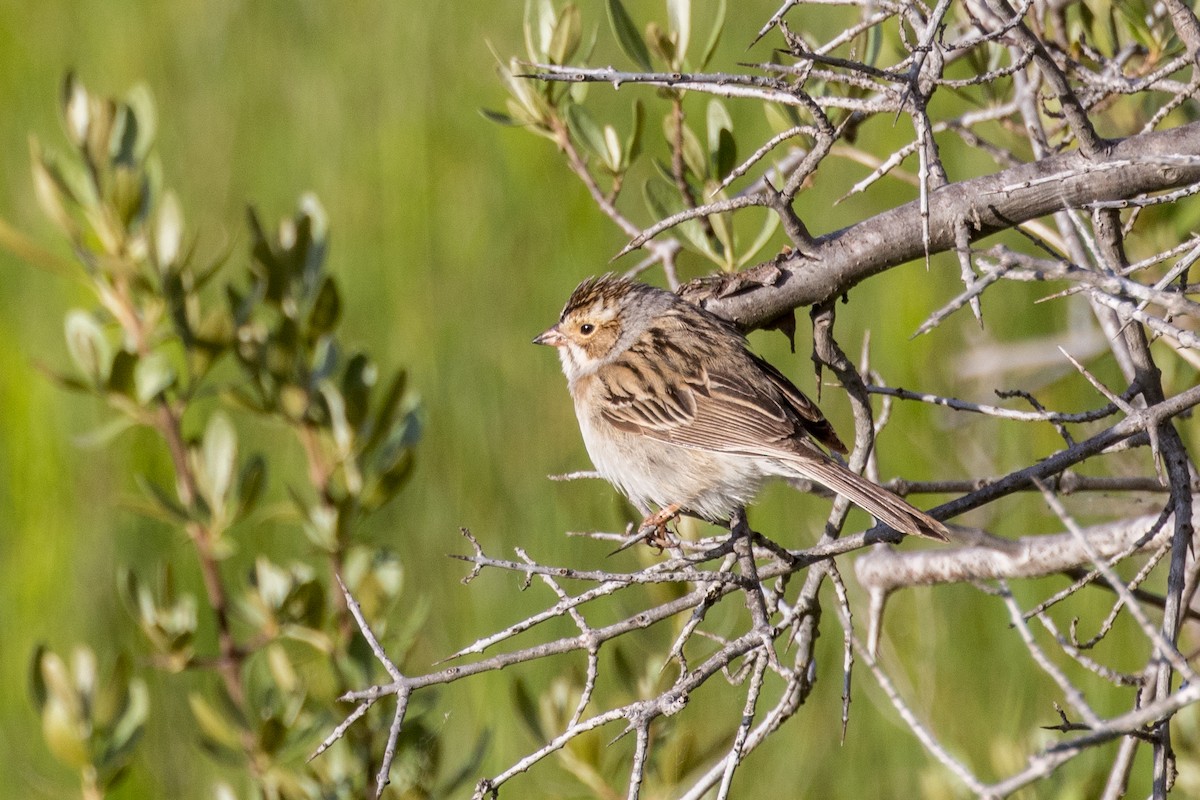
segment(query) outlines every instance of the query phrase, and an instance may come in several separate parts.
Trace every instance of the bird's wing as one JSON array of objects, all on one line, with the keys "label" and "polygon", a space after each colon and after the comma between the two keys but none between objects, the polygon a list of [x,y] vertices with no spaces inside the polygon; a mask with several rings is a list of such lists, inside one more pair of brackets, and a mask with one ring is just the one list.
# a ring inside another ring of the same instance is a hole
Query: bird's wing
[{"label": "bird's wing", "polygon": [[805,438],[809,436],[842,453],[846,450],[815,404],[778,371],[746,350],[740,355],[748,360],[735,369],[716,369],[695,363],[685,368],[646,374],[622,363],[611,364],[602,378],[610,401],[602,415],[617,428],[682,446],[708,450],[761,455],[776,450],[781,456],[815,448]]},{"label": "bird's wing", "polygon": [[793,414],[799,417],[801,426],[807,434],[836,452],[843,453],[848,452],[831,425],[813,401],[798,388],[785,376],[770,364],[752,353],[748,353],[749,357],[761,368],[780,395],[783,402]]}]

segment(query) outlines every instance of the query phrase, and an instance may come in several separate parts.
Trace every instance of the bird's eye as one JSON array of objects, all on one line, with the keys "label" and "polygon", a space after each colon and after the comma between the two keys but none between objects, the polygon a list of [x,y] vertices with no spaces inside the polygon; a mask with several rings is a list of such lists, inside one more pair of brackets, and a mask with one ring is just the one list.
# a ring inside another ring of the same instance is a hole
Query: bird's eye
[{"label": "bird's eye", "polygon": [[579,332],[583,335],[589,335],[593,333],[595,329],[594,325],[590,323],[585,323],[579,326]]}]

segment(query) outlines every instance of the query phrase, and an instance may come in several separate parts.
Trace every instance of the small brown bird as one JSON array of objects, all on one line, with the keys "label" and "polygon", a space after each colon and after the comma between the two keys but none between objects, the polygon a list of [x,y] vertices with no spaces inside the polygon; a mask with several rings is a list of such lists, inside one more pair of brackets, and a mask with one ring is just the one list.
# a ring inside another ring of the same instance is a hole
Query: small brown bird
[{"label": "small brown bird", "polygon": [[729,323],[669,292],[624,278],[608,275],[583,281],[572,293],[557,323],[532,341],[558,348],[586,448],[597,470],[647,517],[645,525],[660,525],[681,511],[718,524],[730,524],[731,516],[751,501],[769,477],[812,480],[844,496],[896,530],[944,541],[947,533],[943,524],[831,458],[815,442],[841,454],[847,450],[815,404],[775,368],[748,350],[744,336]]}]

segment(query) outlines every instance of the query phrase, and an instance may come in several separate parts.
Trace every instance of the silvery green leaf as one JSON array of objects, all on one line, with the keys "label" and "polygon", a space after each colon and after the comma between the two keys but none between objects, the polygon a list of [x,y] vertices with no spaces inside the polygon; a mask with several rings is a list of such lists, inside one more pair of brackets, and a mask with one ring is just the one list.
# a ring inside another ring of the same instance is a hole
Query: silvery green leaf
[{"label": "silvery green leaf", "polygon": [[282,646],[276,643],[267,647],[267,656],[268,668],[276,686],[285,693],[295,692],[300,685],[300,681],[295,669]]},{"label": "silvery green leaf", "polygon": [[581,41],[582,29],[581,15],[578,7],[573,4],[567,4],[562,9],[554,26],[547,51],[551,63],[558,64],[564,64],[571,60]]},{"label": "silvery green leaf", "polygon": [[[649,209],[660,221],[684,210],[682,203],[674,186],[659,178],[653,176],[643,185],[643,193]],[[706,236],[698,219],[692,218],[681,223],[675,228],[689,245],[715,263],[722,264],[722,259],[716,254]]]},{"label": "silvery green leaf", "polygon": [[131,666],[128,658],[124,653],[120,653],[111,671],[104,680],[97,685],[92,707],[92,714],[97,726],[107,729],[112,727],[125,712],[129,701],[128,693],[131,676]]},{"label": "silvery green leaf", "polygon": [[736,166],[736,146],[732,134],[732,120],[724,104],[716,99],[712,99],[707,106],[707,131],[709,156],[714,167],[714,176],[722,178]]},{"label": "silvery green leaf", "polygon": [[72,145],[79,148],[87,139],[91,116],[87,91],[83,85],[72,72],[66,76],[62,89],[63,115],[67,136]]},{"label": "silvery green leaf", "polygon": [[282,606],[292,586],[292,578],[286,569],[274,564],[264,556],[260,556],[256,561],[254,575],[254,584],[258,594],[268,608],[272,610],[277,610]]},{"label": "silvery green leaf", "polygon": [[146,682],[139,678],[134,678],[129,681],[126,706],[123,714],[117,724],[112,730],[111,737],[115,749],[108,754],[110,759],[118,757],[127,758],[132,747],[140,738],[145,729],[145,724],[149,710],[149,695]]},{"label": "silvery green leaf", "polygon": [[216,411],[210,417],[203,436],[202,451],[203,478],[208,490],[208,498],[213,507],[220,509],[224,508],[236,467],[237,449],[237,435],[233,425],[228,416],[223,411]]},{"label": "silvery green leaf", "polygon": [[175,371],[164,354],[157,352],[153,352],[139,359],[134,371],[135,396],[138,402],[144,406],[158,397],[175,383],[176,377]]},{"label": "silvery green leaf", "polygon": [[157,265],[162,272],[175,265],[179,257],[183,233],[182,213],[178,200],[173,192],[167,192],[163,197],[158,209],[154,243]]},{"label": "silvery green leaf", "polygon": [[635,99],[633,105],[633,119],[630,133],[626,140],[624,148],[624,160],[621,167],[626,168],[640,154],[642,133],[644,124],[644,110],[640,100]]},{"label": "silvery green leaf", "polygon": [[188,512],[171,496],[166,491],[140,473],[135,475],[135,481],[151,501],[155,517],[168,522],[181,522],[189,519]]},{"label": "silvery green leaf", "polygon": [[320,284],[320,288],[309,315],[308,321],[309,335],[315,337],[331,332],[336,326],[340,318],[341,308],[341,303],[336,283],[333,278],[327,275]]},{"label": "silvery green leaf", "polygon": [[669,32],[667,31],[654,20],[647,25],[645,37],[650,50],[672,69],[677,69],[676,58],[678,54],[674,40]]},{"label": "silvery green leaf", "polygon": [[157,131],[157,120],[154,101],[149,87],[143,83],[138,83],[125,96],[124,101],[128,111],[136,121],[136,138],[132,145],[132,156],[139,163],[143,162],[153,146]]},{"label": "silvery green leaf", "polygon": [[677,140],[681,142],[684,161],[687,168],[697,179],[707,178],[709,161],[699,140],[689,126],[685,122],[681,126],[679,121],[672,112],[668,112],[663,118],[663,128],[664,138],[673,150],[676,146]]},{"label": "silvery green leaf", "polygon": [[261,455],[256,453],[244,464],[240,472],[238,484],[238,517],[244,516],[254,510],[261,496],[266,480],[266,466],[265,461]]},{"label": "silvery green leaf", "polygon": [[767,245],[778,226],[780,220],[778,215],[774,213],[768,213],[756,238],[751,244],[738,258],[737,266],[740,267],[751,261],[760,250]]},{"label": "silvery green leaf", "polygon": [[201,695],[196,692],[191,692],[188,698],[192,714],[200,729],[202,736],[208,739],[210,743],[242,755],[242,739],[237,726],[218,711]]},{"label": "silvery green leaf", "polygon": [[609,21],[621,49],[642,71],[651,71],[651,66],[650,56],[643,38],[620,0],[607,0],[606,4]]},{"label": "silvery green leaf", "polygon": [[691,0],[667,0],[668,27],[675,41],[676,61],[676,66],[681,65],[686,54],[690,38],[691,12]]},{"label": "silvery green leaf", "polygon": [[479,108],[479,113],[487,119],[498,124],[511,127],[521,125],[518,121],[511,116],[507,114],[489,109],[483,108]]},{"label": "silvery green leaf", "polygon": [[138,358],[135,354],[123,348],[116,352],[111,363],[107,385],[107,391],[131,397],[134,393],[134,376]]},{"label": "silvery green leaf", "polygon": [[714,19],[714,23],[707,41],[701,55],[697,70],[703,70],[711,59],[720,40],[725,25],[726,13],[726,0],[718,0],[718,6]]},{"label": "silvery green leaf", "polygon": [[113,441],[122,433],[136,425],[136,421],[126,415],[114,417],[98,427],[73,437],[73,442],[79,447],[87,449],[95,449],[105,446]]},{"label": "silvery green leaf", "polygon": [[338,388],[328,381],[323,381],[319,389],[329,409],[331,432],[339,454],[344,456],[349,455],[353,440],[353,433],[346,416],[345,402]]},{"label": "silvery green leaf", "polygon": [[335,507],[319,505],[304,509],[305,519],[303,530],[313,544],[328,552],[333,552],[337,545],[337,535],[338,513]]},{"label": "silvery green leaf", "polygon": [[615,129],[612,125],[605,125],[603,130],[604,140],[606,146],[605,153],[605,160],[610,170],[615,173],[620,171],[622,165],[625,161],[622,151],[622,144]]},{"label": "silvery green leaf", "polygon": [[524,28],[526,49],[530,60],[536,62],[544,60],[547,54],[554,29],[556,18],[555,8],[550,0],[527,0],[525,10]]},{"label": "silvery green leaf", "polygon": [[29,670],[30,687],[36,707],[40,712],[48,698],[48,688],[43,673],[41,663],[43,658],[49,651],[45,644],[39,643],[35,647],[30,659]]},{"label": "silvery green leaf", "polygon": [[575,138],[583,144],[587,151],[607,164],[609,163],[607,148],[603,132],[590,116],[583,106],[572,104],[566,108],[566,117],[568,126]]},{"label": "silvery green leaf", "polygon": [[56,167],[42,152],[38,144],[34,141],[31,145],[31,156],[35,195],[44,213],[69,236],[73,238],[77,235],[78,227],[67,209],[68,198],[74,205],[75,198],[70,188]]},{"label": "silvery green leaf", "polygon": [[77,368],[97,386],[103,386],[107,381],[112,358],[112,349],[100,325],[90,313],[75,308],[66,315],[65,332],[68,350]]},{"label": "silvery green leaf", "polygon": [[370,393],[378,378],[378,369],[366,354],[360,352],[353,355],[348,361],[342,375],[341,389],[346,409],[346,417],[351,427],[357,430],[365,420],[369,411]]}]

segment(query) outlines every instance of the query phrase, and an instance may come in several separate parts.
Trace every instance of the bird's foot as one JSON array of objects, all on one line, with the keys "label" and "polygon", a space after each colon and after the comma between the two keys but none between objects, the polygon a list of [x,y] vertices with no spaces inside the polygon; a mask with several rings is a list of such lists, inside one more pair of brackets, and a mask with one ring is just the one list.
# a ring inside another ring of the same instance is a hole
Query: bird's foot
[{"label": "bird's foot", "polygon": [[667,526],[679,516],[681,509],[680,503],[673,503],[646,517],[638,528],[638,532],[647,544],[658,549],[660,553],[672,544],[670,533]]}]

